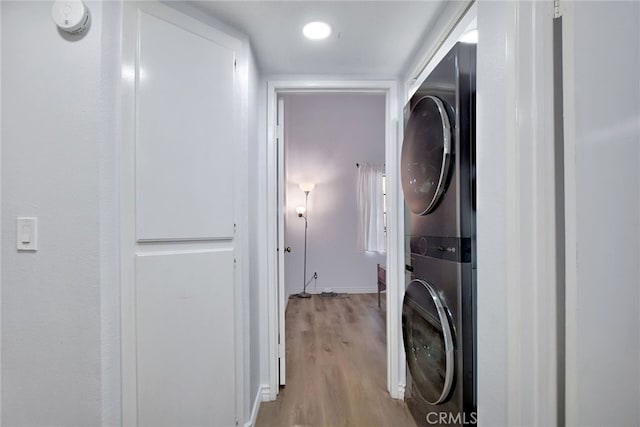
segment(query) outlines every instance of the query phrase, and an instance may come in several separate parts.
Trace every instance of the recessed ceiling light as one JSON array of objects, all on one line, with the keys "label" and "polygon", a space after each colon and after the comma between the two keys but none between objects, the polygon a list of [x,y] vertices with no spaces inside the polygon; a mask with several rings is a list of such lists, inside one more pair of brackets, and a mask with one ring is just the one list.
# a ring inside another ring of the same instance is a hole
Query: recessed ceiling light
[{"label": "recessed ceiling light", "polygon": [[477,29],[473,29],[468,31],[461,36],[459,40],[460,41],[464,43],[468,43],[477,44],[478,40],[478,31]]},{"label": "recessed ceiling light", "polygon": [[319,40],[326,39],[330,35],[332,30],[330,25],[324,22],[320,21],[315,21],[306,24],[303,28],[303,33],[306,38],[313,40]]}]

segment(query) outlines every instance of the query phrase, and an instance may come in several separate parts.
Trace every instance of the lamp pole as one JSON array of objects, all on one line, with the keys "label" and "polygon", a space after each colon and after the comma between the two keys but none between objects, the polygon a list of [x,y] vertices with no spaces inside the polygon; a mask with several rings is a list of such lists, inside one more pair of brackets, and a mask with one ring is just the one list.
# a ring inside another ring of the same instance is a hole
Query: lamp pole
[{"label": "lamp pole", "polygon": [[301,190],[305,193],[305,206],[296,208],[297,213],[298,211],[298,216],[304,218],[305,223],[304,236],[304,254],[303,277],[303,292],[296,294],[297,297],[302,298],[309,298],[312,296],[306,292],[307,280],[306,281],[307,261],[307,234],[308,222],[307,218],[308,198],[310,191],[315,187],[315,183],[301,183],[300,186]]},{"label": "lamp pole", "polygon": [[306,279],[307,261],[307,232],[308,222],[307,217],[308,199],[309,191],[305,191],[305,214],[301,216],[304,218],[305,225],[304,232],[304,259],[303,264],[304,262],[303,269],[303,292],[296,295],[301,298],[309,298],[312,296],[306,292],[306,287],[307,283]]}]

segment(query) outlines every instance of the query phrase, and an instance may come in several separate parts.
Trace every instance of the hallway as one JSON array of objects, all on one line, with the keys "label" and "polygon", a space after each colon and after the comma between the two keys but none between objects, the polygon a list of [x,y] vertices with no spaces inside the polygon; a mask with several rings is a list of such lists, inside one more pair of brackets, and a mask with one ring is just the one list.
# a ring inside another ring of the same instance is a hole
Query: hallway
[{"label": "hallway", "polygon": [[263,402],[256,423],[257,427],[312,426],[340,426],[367,427],[379,426],[416,427],[404,403],[391,398],[386,389],[386,338],[384,308],[377,308],[377,294],[344,294],[334,298],[325,298],[315,295],[310,299],[290,298],[286,314],[287,385],[282,389],[276,402]]}]

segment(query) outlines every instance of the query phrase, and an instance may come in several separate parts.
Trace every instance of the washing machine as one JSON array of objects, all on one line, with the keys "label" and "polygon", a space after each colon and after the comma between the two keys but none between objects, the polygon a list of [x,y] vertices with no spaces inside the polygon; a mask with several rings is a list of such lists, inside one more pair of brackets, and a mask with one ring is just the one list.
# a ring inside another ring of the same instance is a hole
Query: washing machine
[{"label": "washing machine", "polygon": [[408,372],[406,401],[418,425],[474,425],[476,418],[476,400],[475,219],[475,86],[476,50],[475,44],[457,43],[439,63],[412,97],[405,108],[405,127],[401,161],[401,179],[406,208],[407,280],[402,317],[403,336]]}]

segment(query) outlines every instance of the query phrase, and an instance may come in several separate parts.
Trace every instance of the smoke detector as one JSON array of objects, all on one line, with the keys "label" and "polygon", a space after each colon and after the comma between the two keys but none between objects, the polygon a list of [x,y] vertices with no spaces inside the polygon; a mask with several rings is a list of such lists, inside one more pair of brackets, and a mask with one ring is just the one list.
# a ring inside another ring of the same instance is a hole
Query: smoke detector
[{"label": "smoke detector", "polygon": [[72,34],[80,34],[88,27],[90,20],[90,15],[89,10],[81,0],[56,0],[53,5],[52,10],[52,17],[57,26],[63,31]]}]

